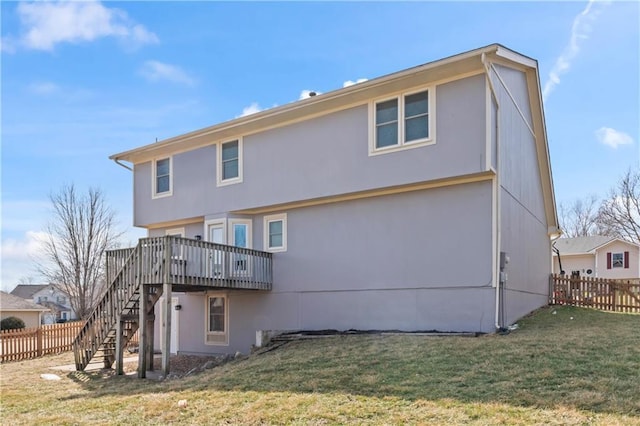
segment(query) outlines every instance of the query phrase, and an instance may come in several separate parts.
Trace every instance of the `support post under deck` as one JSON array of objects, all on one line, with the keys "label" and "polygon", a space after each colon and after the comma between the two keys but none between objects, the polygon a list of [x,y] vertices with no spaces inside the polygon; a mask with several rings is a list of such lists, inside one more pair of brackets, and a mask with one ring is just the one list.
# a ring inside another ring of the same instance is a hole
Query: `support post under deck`
[{"label": "support post under deck", "polygon": [[172,298],[172,284],[165,282],[163,286],[164,305],[162,311],[162,331],[164,339],[163,338],[162,357],[162,370],[164,377],[167,377],[170,371],[170,355],[171,333],[171,313],[172,306],[171,302]]},{"label": "support post under deck", "polygon": [[123,362],[123,354],[124,350],[123,345],[123,320],[121,315],[118,314],[116,324],[116,338],[115,357],[116,375],[124,375]]},{"label": "support post under deck", "polygon": [[155,315],[153,310],[153,306],[149,306],[149,311],[147,318],[146,324],[147,332],[147,339],[149,347],[147,365],[147,371],[154,371],[154,350],[155,346],[154,339],[154,335]]},{"label": "support post under deck", "polygon": [[138,378],[146,378],[146,373],[147,367],[146,363],[147,359],[148,341],[148,334],[146,324],[148,313],[148,285],[141,284],[140,287],[139,312],[139,324],[141,325],[139,328],[139,342],[138,365]]}]

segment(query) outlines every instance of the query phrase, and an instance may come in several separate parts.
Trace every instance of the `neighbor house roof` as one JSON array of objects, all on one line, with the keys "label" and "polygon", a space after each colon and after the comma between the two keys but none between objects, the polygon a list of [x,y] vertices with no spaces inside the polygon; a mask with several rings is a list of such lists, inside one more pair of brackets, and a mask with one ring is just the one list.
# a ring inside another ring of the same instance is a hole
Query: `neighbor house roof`
[{"label": "neighbor house roof", "polygon": [[609,243],[614,241],[618,241],[633,245],[636,245],[614,237],[606,236],[587,236],[585,237],[565,238],[561,238],[555,241],[554,246],[560,251],[560,255],[568,255],[591,254],[596,250]]},{"label": "neighbor house roof", "polygon": [[49,309],[25,299],[3,291],[0,291],[0,310],[5,311],[48,311]]},{"label": "neighbor house roof", "polygon": [[12,295],[25,299],[32,299],[34,294],[44,289],[50,285],[48,284],[18,284],[11,292]]}]

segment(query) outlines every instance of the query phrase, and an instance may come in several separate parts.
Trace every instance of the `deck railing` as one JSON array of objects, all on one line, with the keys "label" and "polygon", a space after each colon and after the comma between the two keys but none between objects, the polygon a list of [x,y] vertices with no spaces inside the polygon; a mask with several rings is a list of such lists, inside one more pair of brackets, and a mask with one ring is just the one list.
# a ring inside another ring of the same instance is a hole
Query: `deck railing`
[{"label": "deck railing", "polygon": [[[142,283],[159,285],[166,282],[176,285],[186,285],[249,289],[270,290],[272,283],[272,254],[260,251],[197,240],[172,236],[144,238],[139,241],[140,255],[136,269],[136,275]],[[107,265],[122,265],[134,249],[120,249],[107,252]]]}]

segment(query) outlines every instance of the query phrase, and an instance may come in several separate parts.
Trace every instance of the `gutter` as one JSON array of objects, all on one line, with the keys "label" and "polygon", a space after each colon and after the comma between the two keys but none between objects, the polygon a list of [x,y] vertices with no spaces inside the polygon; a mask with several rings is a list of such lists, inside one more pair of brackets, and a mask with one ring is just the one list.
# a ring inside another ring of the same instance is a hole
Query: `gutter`
[{"label": "gutter", "polygon": [[[494,326],[496,331],[500,331],[502,327],[500,324],[500,305],[501,299],[500,295],[502,279],[502,274],[498,265],[500,256],[501,233],[500,218],[500,211],[501,207],[500,198],[500,155],[499,146],[500,136],[496,128],[496,173],[495,177],[496,181],[495,205],[496,211],[496,251],[494,261],[495,278],[497,280],[495,288],[495,309]],[[500,107],[497,94],[490,75],[491,71],[489,62],[487,61],[486,54],[482,52],[481,60],[489,87],[496,104],[496,122],[498,124]]]},{"label": "gutter", "polygon": [[132,172],[133,170],[134,169],[130,167],[125,164],[122,163],[119,158],[113,158],[114,162],[120,166]]}]

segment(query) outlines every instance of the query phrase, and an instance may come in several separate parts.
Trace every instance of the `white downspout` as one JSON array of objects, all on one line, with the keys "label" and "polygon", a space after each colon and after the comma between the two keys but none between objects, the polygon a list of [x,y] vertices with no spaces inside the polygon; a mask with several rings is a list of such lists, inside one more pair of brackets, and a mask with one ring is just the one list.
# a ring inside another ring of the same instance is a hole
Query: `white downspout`
[{"label": "white downspout", "polygon": [[484,52],[481,56],[481,61],[484,67],[486,77],[491,93],[496,105],[496,128],[491,130],[496,132],[496,145],[495,149],[496,155],[496,174],[494,186],[495,188],[494,200],[495,202],[494,207],[496,210],[496,251],[494,259],[494,276],[496,281],[495,290],[495,310],[494,325],[496,330],[499,330],[501,327],[499,319],[500,315],[500,295],[501,283],[499,267],[501,242],[501,216],[500,211],[501,207],[500,198],[500,158],[499,141],[500,137],[499,132],[499,115],[500,107],[498,97],[490,75],[490,68]]}]

